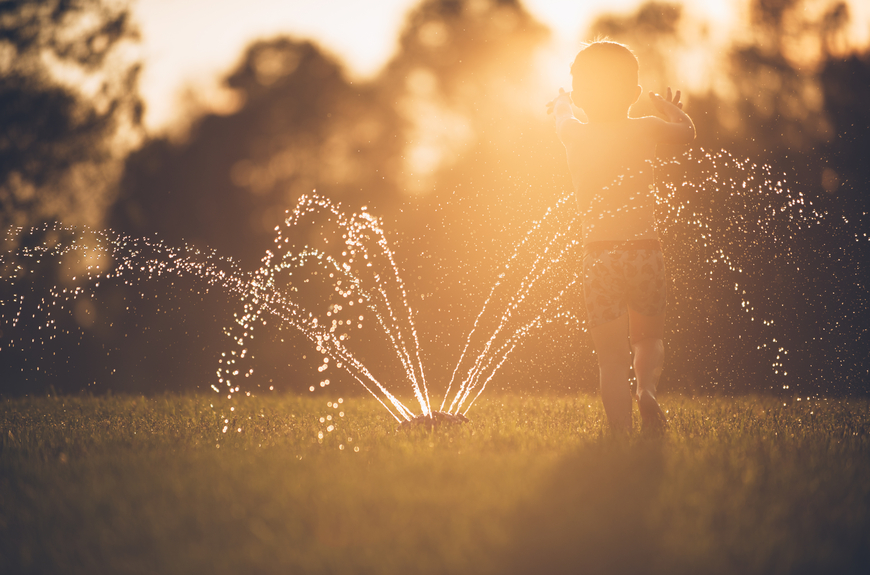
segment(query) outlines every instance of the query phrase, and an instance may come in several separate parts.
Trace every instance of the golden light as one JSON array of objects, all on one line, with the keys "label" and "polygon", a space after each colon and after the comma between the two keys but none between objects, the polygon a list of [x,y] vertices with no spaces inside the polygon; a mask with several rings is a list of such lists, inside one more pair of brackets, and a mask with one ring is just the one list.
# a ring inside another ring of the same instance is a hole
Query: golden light
[{"label": "golden light", "polygon": [[[228,114],[242,104],[233,93],[220,86],[220,78],[236,64],[245,47],[255,39],[286,34],[302,39],[311,39],[343,61],[355,79],[371,78],[393,56],[407,14],[421,3],[417,0],[381,0],[372,3],[349,0],[310,2],[299,0],[248,0],[243,9],[229,0],[152,0],[135,4],[135,16],[142,30],[144,67],[140,88],[147,103],[145,122],[150,131],[162,131],[196,109]],[[639,0],[523,0],[522,6],[553,32],[550,42],[538,53],[540,76],[530,90],[529,101],[547,99],[560,87],[570,86],[569,66],[582,41],[589,24],[600,13],[628,14],[644,3]],[[673,54],[679,83],[688,90],[720,89],[711,75],[724,48],[747,31],[741,25],[748,15],[749,0],[707,0],[681,3],[687,28],[681,32],[688,42]],[[850,18],[846,28],[836,37],[835,53],[841,54],[870,45],[870,3],[863,0],[847,0]],[[793,61],[812,60],[820,47],[806,36],[797,35],[784,46]],[[447,41],[443,27],[433,22],[420,30],[422,40],[434,48]],[[256,67],[265,80],[293,62],[274,62],[265,57]],[[832,2],[807,0],[808,9],[828,9]]]},{"label": "golden light", "polygon": [[[438,99],[438,79],[429,69],[420,67],[413,70],[408,74],[406,81],[407,96],[399,104],[400,111],[414,128],[405,157],[403,170],[405,191],[413,195],[423,193],[431,187],[430,179],[439,169],[449,166],[461,153],[462,148],[471,142],[474,136],[468,120],[462,114],[443,105]],[[433,30],[431,26],[425,25],[422,32]],[[443,29],[439,36],[444,37]]]},{"label": "golden light", "polygon": [[[141,80],[141,90],[148,105],[145,117],[146,126],[153,131],[161,131],[186,113],[191,104],[210,110],[231,111],[238,105],[234,95],[221,87],[220,80],[237,62],[246,47],[256,39],[283,35],[312,39],[329,52],[335,53],[348,64],[350,72],[363,79],[377,72],[395,50],[398,35],[407,11],[417,3],[409,0],[380,0],[376,2],[359,2],[352,0],[337,0],[313,2],[301,0],[251,0],[241,5],[230,0],[149,0],[134,4],[134,15],[142,32],[145,66]],[[262,73],[267,74],[273,63],[263,62]]]}]

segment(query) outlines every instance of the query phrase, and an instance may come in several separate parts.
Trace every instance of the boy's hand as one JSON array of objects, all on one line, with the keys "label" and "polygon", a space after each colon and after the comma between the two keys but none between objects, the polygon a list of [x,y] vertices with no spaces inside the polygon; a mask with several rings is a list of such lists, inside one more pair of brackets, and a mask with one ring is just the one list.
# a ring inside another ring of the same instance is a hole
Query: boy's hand
[{"label": "boy's hand", "polygon": [[666,97],[650,92],[649,97],[656,108],[666,119],[668,128],[666,140],[675,143],[690,143],[695,137],[695,127],[690,117],[682,111],[682,104],[680,101],[681,94],[679,90],[672,96],[671,88],[668,86]]},{"label": "boy's hand", "polygon": [[556,104],[563,100],[569,105],[572,103],[571,94],[570,92],[565,92],[560,86],[559,91],[559,95],[554,99],[547,103],[547,114],[553,114]]},{"label": "boy's hand", "polygon": [[649,96],[657,110],[671,121],[671,115],[674,111],[669,106],[674,106],[679,109],[682,109],[682,104],[680,101],[681,92],[677,90],[675,95],[672,96],[672,92],[669,86],[665,98],[650,91]]}]

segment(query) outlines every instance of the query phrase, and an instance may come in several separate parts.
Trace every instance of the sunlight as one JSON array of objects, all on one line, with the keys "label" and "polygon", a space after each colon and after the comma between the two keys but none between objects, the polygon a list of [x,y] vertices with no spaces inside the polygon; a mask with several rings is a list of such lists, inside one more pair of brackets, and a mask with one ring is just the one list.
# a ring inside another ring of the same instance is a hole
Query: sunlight
[{"label": "sunlight", "polygon": [[[602,2],[581,3],[573,2],[549,2],[542,0],[528,0],[526,4],[531,12],[547,24],[554,32],[553,38],[536,54],[542,86],[536,86],[535,92],[549,100],[560,86],[569,92],[571,88],[570,66],[582,43],[595,39],[584,36],[585,30],[602,11],[619,14],[634,11],[642,2],[627,0],[606,3]],[[682,35],[688,43],[680,47],[672,54],[678,76],[676,83],[685,91],[703,91],[710,88],[713,82],[712,73],[715,69],[717,59],[734,35],[738,20],[740,3],[732,0],[709,0],[683,6]],[[645,90],[658,88],[647,86]]]},{"label": "sunlight", "polygon": [[[145,124],[150,131],[160,131],[197,109],[229,114],[240,105],[232,93],[220,85],[220,79],[237,61],[244,48],[255,39],[283,34],[312,39],[322,47],[340,57],[347,65],[351,74],[364,78],[376,74],[394,53],[407,12],[419,4],[418,0],[387,0],[374,3],[360,3],[349,0],[310,1],[250,0],[243,11],[236,4],[228,1],[190,0],[151,0],[135,4],[134,13],[142,31],[144,57],[147,63],[141,77],[141,90],[146,103]],[[557,69],[564,76],[576,49],[577,39],[594,14],[604,9],[627,11],[638,4],[638,0],[596,0],[588,2],[529,0],[523,3],[531,14],[555,31],[551,78],[557,79]],[[422,31],[431,46],[443,42],[436,24]]]},{"label": "sunlight", "polygon": [[[144,67],[140,83],[142,95],[147,104],[144,121],[148,131],[158,132],[200,110],[231,114],[240,105],[232,93],[220,85],[220,78],[235,65],[246,46],[256,39],[284,34],[313,41],[342,60],[351,75],[362,79],[374,76],[393,55],[407,14],[421,3],[417,0],[384,0],[374,3],[334,0],[312,1],[250,0],[243,11],[227,0],[152,0],[135,4],[134,15],[142,30]],[[545,94],[570,85],[569,66],[583,38],[586,28],[598,13],[627,14],[643,3],[638,0],[525,0],[522,4],[535,18],[553,30],[552,40],[539,56],[543,86],[532,91]],[[705,0],[683,4],[684,15],[691,21],[711,24],[703,30],[703,40],[686,53],[677,55],[683,75],[680,80],[687,89],[708,89],[713,58],[738,32],[739,21],[745,16],[748,0]],[[848,25],[835,39],[834,52],[844,54],[870,42],[870,2],[847,0],[850,17]],[[792,60],[812,59],[819,47],[798,39],[787,46]],[[436,23],[423,30],[428,45],[437,46],[444,41]],[[264,62],[258,73],[269,74],[269,67],[288,63]]]},{"label": "sunlight", "polygon": [[246,46],[256,39],[284,34],[313,40],[346,62],[351,72],[362,77],[373,76],[395,51],[398,34],[407,12],[416,2],[409,0],[380,0],[375,3],[362,3],[351,0],[292,1],[276,0],[248,0],[241,11],[236,2],[204,0],[151,0],[134,4],[134,13],[142,32],[146,64],[141,79],[141,91],[148,105],[144,121],[148,129],[160,131],[189,111],[178,105],[193,97],[195,103],[208,110],[231,111],[234,105],[232,98],[219,84],[221,78],[238,60]]},{"label": "sunlight", "polygon": [[[474,136],[468,119],[461,114],[441,104],[438,100],[438,79],[429,69],[418,67],[409,73],[406,80],[408,96],[397,103],[402,114],[415,128],[405,159],[404,172],[404,184],[406,192],[413,195],[431,191],[433,183],[431,179],[437,171],[456,161],[465,147],[472,141]],[[432,29],[425,25],[423,30]]]},{"label": "sunlight", "polygon": [[554,31],[555,35],[558,39],[576,42],[579,37],[583,34],[585,26],[593,19],[595,15],[605,10],[612,12],[623,12],[632,9],[642,2],[635,0],[596,0],[584,2],[579,2],[575,0],[526,0],[523,3],[530,12]]}]

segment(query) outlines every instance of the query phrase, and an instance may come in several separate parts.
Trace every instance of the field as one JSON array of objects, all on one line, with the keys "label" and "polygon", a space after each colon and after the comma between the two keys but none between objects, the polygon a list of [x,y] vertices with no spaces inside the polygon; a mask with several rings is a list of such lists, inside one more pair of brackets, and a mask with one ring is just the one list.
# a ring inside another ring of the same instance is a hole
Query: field
[{"label": "field", "polygon": [[870,408],[866,400],[743,398],[663,398],[672,426],[663,439],[610,437],[604,430],[601,403],[596,397],[485,396],[469,414],[473,424],[397,433],[395,423],[373,399],[279,395],[228,402],[215,395],[17,398],[0,401],[0,573],[409,573],[870,573]]}]

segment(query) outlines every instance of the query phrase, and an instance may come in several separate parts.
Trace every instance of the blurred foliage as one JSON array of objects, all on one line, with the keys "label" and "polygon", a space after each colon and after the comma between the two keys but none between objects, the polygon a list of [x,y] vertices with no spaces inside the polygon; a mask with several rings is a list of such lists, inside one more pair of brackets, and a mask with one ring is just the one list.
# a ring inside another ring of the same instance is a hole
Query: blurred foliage
[{"label": "blurred foliage", "polygon": [[[314,190],[341,202],[352,212],[364,206],[385,219],[418,316],[427,359],[440,389],[445,385],[466,329],[483,302],[482,283],[492,280],[511,245],[526,229],[513,226],[516,219],[527,222],[564,193],[558,187],[531,198],[528,192],[544,170],[550,179],[567,182],[567,174],[558,177],[564,156],[538,101],[530,102],[523,85],[534,72],[534,47],[546,39],[546,31],[516,2],[463,2],[427,1],[409,16],[396,56],[379,77],[366,84],[351,82],[338,65],[310,44],[282,37],[253,44],[226,82],[245,102],[238,111],[224,116],[210,115],[201,119],[184,143],[155,139],[129,158],[111,225],[134,235],[156,233],[171,244],[184,242],[232,256],[246,269],[254,269],[275,238],[274,228],[301,194]],[[277,338],[272,342],[259,341],[257,376],[306,390],[316,371],[302,356],[312,353],[310,342],[299,337],[295,346]],[[204,355],[198,342],[188,358],[207,366],[229,340],[216,330]],[[205,369],[198,385],[209,385],[212,369]],[[295,243],[316,242],[305,229]],[[471,272],[479,274],[481,282],[468,280]],[[177,347],[191,347],[188,341],[178,340]],[[510,211],[503,217],[496,204]]]},{"label": "blurred foliage", "polygon": [[[549,34],[516,0],[425,0],[409,14],[395,56],[378,77],[353,82],[338,63],[310,43],[280,36],[252,43],[225,82],[242,103],[235,112],[198,118],[184,142],[156,136],[127,157],[122,174],[100,168],[103,184],[84,196],[105,208],[112,197],[110,183],[120,180],[118,197],[106,219],[119,231],[232,256],[244,269],[253,269],[274,240],[274,229],[299,196],[314,189],[357,212],[363,205],[384,219],[416,313],[429,380],[442,390],[476,315],[516,243],[571,187],[563,150],[543,109],[552,89],[543,83],[538,54]],[[631,13],[600,15],[584,38],[605,35],[628,44],[639,55],[644,91],[661,91],[696,75],[684,99],[698,129],[697,147],[730,152],[786,171],[830,217],[866,211],[870,115],[863,105],[870,95],[870,53],[850,49],[843,33],[851,18],[846,3],[799,0],[753,0],[742,32],[706,61],[697,58],[711,44],[711,23],[698,22],[680,5],[651,1]],[[75,353],[56,339],[42,356],[75,355],[52,372],[73,390],[99,379],[99,371],[119,370],[110,387],[150,390],[155,380],[202,389],[212,382],[216,358],[228,341],[221,331],[233,308],[190,282],[181,287],[117,285],[119,305],[97,305],[104,319],[87,326],[70,319],[69,331],[82,333]],[[84,162],[109,162],[112,138],[124,117],[138,127],[134,66],[112,76],[100,106],[55,82],[39,67],[24,68],[0,89],[0,97],[32,111],[14,116],[12,104],[3,107],[4,147],[20,141],[14,167],[0,154],[5,183],[0,191],[6,222],[26,223],[67,214],[33,190],[54,190],[67,205],[79,201],[75,186],[61,187]],[[854,328],[869,321],[858,281],[837,283],[838,274],[866,261],[866,248],[852,249],[846,231],[834,237],[818,226],[793,241],[802,274],[778,260],[782,245],[746,244],[747,288],[766,295],[768,309],[788,307],[802,312],[792,325],[782,326],[796,347],[816,341],[797,362],[800,381],[826,381],[828,393],[867,391],[863,360],[855,362]],[[727,379],[730,392],[769,387],[770,363],[747,342],[734,340],[747,326],[733,322],[735,296],[730,284],[694,290],[692,297],[672,301],[670,355],[662,386],[692,392],[709,389],[710,381]],[[594,390],[597,381],[587,336],[573,325],[552,325],[526,341],[504,367],[495,384],[514,389]],[[49,33],[69,13],[103,6],[84,0],[51,4],[3,3],[0,8],[22,21],[44,23],[39,29],[16,24],[7,32],[19,55],[43,45],[88,70],[103,69],[113,46],[135,34],[126,13],[100,8],[102,36],[88,31],[67,47]],[[303,359],[311,344],[300,339],[291,343],[260,341],[258,375],[294,389],[307,389],[317,366]],[[728,214],[716,204],[718,189],[696,190],[690,201],[708,213],[712,229],[729,231]],[[48,379],[17,359],[8,365],[23,387],[45,385]],[[702,252],[675,255],[687,272],[676,279],[692,286],[704,272],[691,264]],[[669,179],[699,181],[698,169],[683,165],[665,170]],[[644,96],[632,110],[634,115],[653,114]],[[298,231],[300,244],[316,241],[314,229]],[[691,230],[674,227],[666,240],[678,241]],[[699,362],[698,348],[712,356]]]},{"label": "blurred foliage", "polygon": [[238,111],[227,115],[209,115],[200,119],[185,142],[174,143],[164,138],[154,139],[129,157],[121,186],[121,194],[112,214],[112,226],[137,235],[157,234],[175,244],[187,243],[215,249],[250,266],[258,261],[274,238],[274,227],[283,221],[285,210],[293,206],[300,195],[315,190],[345,203],[352,209],[368,204],[379,208],[397,200],[396,181],[388,165],[402,152],[402,121],[377,85],[355,85],[348,80],[339,65],[310,43],[281,38],[254,43],[247,51],[240,66],[225,80],[244,103]]},{"label": "blurred foliage", "polygon": [[136,92],[139,64],[123,60],[121,45],[138,37],[126,6],[96,0],[24,0],[0,2],[0,202],[0,227],[31,225],[56,219],[71,224],[103,225],[106,211],[113,202],[115,187],[127,153],[139,143],[142,106]]}]

